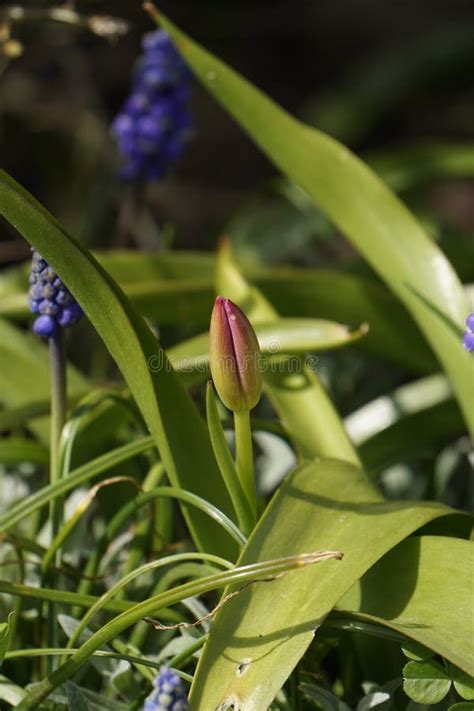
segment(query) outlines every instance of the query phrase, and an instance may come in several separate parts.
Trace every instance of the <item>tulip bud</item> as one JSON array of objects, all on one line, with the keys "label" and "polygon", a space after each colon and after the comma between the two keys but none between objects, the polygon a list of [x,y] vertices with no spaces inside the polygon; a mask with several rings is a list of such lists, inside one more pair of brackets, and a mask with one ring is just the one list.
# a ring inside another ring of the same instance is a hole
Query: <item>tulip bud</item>
[{"label": "tulip bud", "polygon": [[243,312],[231,301],[222,297],[217,297],[211,317],[209,350],[211,374],[219,396],[226,407],[235,412],[240,412],[252,409],[257,403],[261,394],[261,374],[259,368],[259,360],[260,350],[257,338],[252,326]]}]

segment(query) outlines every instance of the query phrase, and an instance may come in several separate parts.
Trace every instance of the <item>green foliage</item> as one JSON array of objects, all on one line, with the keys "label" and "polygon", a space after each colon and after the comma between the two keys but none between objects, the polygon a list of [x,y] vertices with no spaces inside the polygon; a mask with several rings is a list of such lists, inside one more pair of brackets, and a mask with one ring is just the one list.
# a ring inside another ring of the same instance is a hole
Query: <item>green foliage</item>
[{"label": "green foliage", "polygon": [[[473,279],[470,237],[442,223],[419,197],[432,180],[474,176],[472,146],[447,141],[369,154],[365,163],[328,135],[298,121],[148,5],[148,11],[163,24],[197,77],[283,174],[228,217],[229,240],[223,240],[216,254],[169,249],[162,233],[160,247],[151,253],[121,248],[88,250],[8,174],[0,172],[0,215],[47,259],[88,315],[68,341],[67,402],[50,393],[51,364],[47,345],[27,331],[28,264],[13,266],[0,275],[0,430],[6,434],[0,443],[0,619],[0,708],[46,711],[140,711],[154,678],[164,663],[182,675],[193,711],[307,711],[359,711],[470,710],[474,709],[472,579],[474,566],[467,430],[473,431],[474,361],[460,343],[468,306],[461,278]],[[234,300],[250,320],[262,350],[263,397],[244,423],[233,423],[209,384],[209,318],[216,293]],[[387,73],[376,71],[355,103],[342,94],[329,99],[319,115],[320,125],[344,138],[360,137],[404,92],[390,61]],[[65,411],[64,428],[50,427],[59,404]],[[335,231],[345,235],[362,259],[344,248]],[[430,50],[415,83],[429,71]],[[381,73],[391,86],[378,86]],[[391,190],[403,192],[407,206]]]},{"label": "green foliage", "polygon": [[282,172],[300,186],[346,235],[410,311],[442,364],[450,376],[472,434],[474,430],[471,406],[474,384],[470,356],[460,348],[459,337],[468,308],[462,286],[448,261],[406,208],[371,171],[342,145],[325,135],[298,122],[217,58],[195,43],[164,16],[156,12],[156,18],[176,42],[186,60],[204,85],[241,125]]},{"label": "green foliage", "polygon": [[451,686],[451,680],[442,666],[433,659],[421,661],[411,661],[407,663],[403,669],[403,687],[406,694],[417,703],[430,705],[435,704],[443,700],[448,693]]}]

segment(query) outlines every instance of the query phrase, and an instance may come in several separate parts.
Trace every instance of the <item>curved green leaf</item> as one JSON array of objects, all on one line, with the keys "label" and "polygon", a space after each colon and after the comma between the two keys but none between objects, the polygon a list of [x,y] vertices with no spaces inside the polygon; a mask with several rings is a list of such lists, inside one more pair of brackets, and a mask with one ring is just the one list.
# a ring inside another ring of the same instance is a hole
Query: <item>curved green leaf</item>
[{"label": "curved green leaf", "polygon": [[[356,330],[352,330],[341,324],[320,319],[308,319],[282,318],[270,323],[255,324],[255,329],[263,356],[272,356],[284,354],[293,354],[313,352],[322,352],[350,345],[356,342],[366,335],[368,329],[364,324]],[[180,343],[167,350],[167,355],[175,370],[185,376],[189,373],[190,379],[194,380],[193,374],[197,372],[197,380],[205,378],[209,371],[209,358],[208,353],[209,337],[208,333],[204,333]]]},{"label": "curved green leaf", "polygon": [[[41,252],[78,300],[106,345],[121,371],[152,434],[171,482],[208,500],[225,513],[231,514],[232,506],[215,461],[205,423],[174,372],[158,342],[142,318],[136,314],[124,294],[90,254],[68,235],[55,219],[3,171],[0,175],[0,213]],[[196,543],[205,550],[229,557],[235,556],[236,548],[234,543],[200,512],[183,509],[184,514]]]},{"label": "curved green leaf", "polygon": [[[232,700],[247,711],[260,711],[268,706],[313,638],[315,631],[336,603],[373,564],[408,535],[431,520],[456,512],[437,503],[385,502],[360,470],[347,463],[334,460],[321,460],[301,466],[285,481],[265,512],[242,554],[240,562],[262,560],[289,552],[329,546],[343,551],[344,559],[336,565],[301,571],[298,578],[292,573],[269,586],[250,589],[226,603],[217,614],[197,669],[191,695],[191,709],[215,709]],[[249,661],[244,675],[237,674],[239,665],[244,659]],[[466,532],[470,520],[466,516]]]},{"label": "curved green leaf", "polygon": [[[367,320],[371,331],[357,344],[362,350],[398,363],[415,372],[428,372],[437,368],[436,361],[406,310],[397,301],[384,286],[367,277],[323,269],[305,269],[285,267],[265,268],[253,266],[243,270],[283,316],[294,317],[322,318],[348,324],[354,327]],[[119,250],[93,253],[98,261],[119,284],[133,304],[142,314],[162,324],[191,322],[198,326],[207,326],[214,296],[213,276],[215,267],[214,255],[183,252],[148,254]],[[16,291],[9,283],[13,280],[0,275],[0,315],[15,318],[25,318],[28,314],[27,301],[28,275],[25,266],[10,269],[11,276],[16,275]],[[132,265],[128,272],[124,266],[127,261]],[[192,267],[196,275],[189,274]]]},{"label": "curved green leaf", "polygon": [[361,578],[357,583],[337,604],[337,610],[353,613],[362,620],[377,622],[397,631],[440,655],[468,673],[474,674],[474,619],[472,615],[472,571],[474,567],[474,542],[440,536],[420,536],[405,540],[388,553]]},{"label": "curved green leaf", "polygon": [[427,236],[412,214],[370,169],[344,146],[328,136],[297,121],[220,60],[194,42],[165,17],[148,6],[155,18],[169,33],[188,64],[205,86],[250,135],[257,144],[290,179],[300,185],[351,241],[410,311],[450,378],[470,429],[474,434],[474,361],[462,347],[461,340],[464,319],[468,312],[468,306],[462,287],[452,267],[439,249]]}]

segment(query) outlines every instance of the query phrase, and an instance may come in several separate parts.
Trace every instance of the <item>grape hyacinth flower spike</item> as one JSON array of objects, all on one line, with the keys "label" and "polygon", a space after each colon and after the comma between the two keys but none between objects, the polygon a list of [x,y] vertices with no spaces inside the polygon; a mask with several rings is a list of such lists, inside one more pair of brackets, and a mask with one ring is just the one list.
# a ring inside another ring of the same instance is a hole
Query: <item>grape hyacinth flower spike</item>
[{"label": "grape hyacinth flower spike", "polygon": [[33,324],[33,333],[46,338],[53,338],[57,333],[59,328],[65,328],[76,324],[83,316],[82,309],[54,271],[36,250],[32,249],[32,259],[29,295],[29,308],[37,317]]},{"label": "grape hyacinth flower spike", "polygon": [[466,325],[467,329],[464,334],[463,343],[465,349],[470,352],[474,352],[474,312],[467,317],[466,321]]},{"label": "grape hyacinth flower spike", "polygon": [[192,117],[188,106],[191,87],[191,73],[173,45],[167,33],[162,30],[157,30],[144,36],[142,45],[144,52],[137,61],[131,91],[114,120],[111,129],[123,161],[120,176],[124,182],[143,181],[153,181],[163,178],[170,165],[179,158],[188,139],[192,128]]},{"label": "grape hyacinth flower spike", "polygon": [[162,667],[158,675],[154,681],[154,690],[147,698],[143,707],[143,711],[187,711],[189,707],[188,705],[187,698],[178,674],[167,667]]}]

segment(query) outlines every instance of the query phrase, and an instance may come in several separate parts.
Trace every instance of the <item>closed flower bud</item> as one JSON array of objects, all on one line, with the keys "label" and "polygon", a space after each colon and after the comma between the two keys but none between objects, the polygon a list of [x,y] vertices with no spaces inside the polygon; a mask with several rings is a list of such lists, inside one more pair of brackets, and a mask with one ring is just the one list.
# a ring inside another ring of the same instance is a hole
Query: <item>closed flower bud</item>
[{"label": "closed flower bud", "polygon": [[250,410],[255,406],[260,398],[262,385],[259,364],[260,349],[256,335],[251,324],[243,312],[231,301],[222,297],[217,297],[211,317],[209,350],[211,374],[219,396],[226,407],[235,412]]}]

